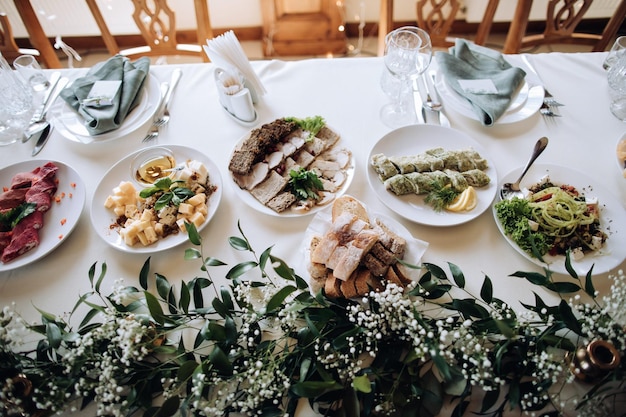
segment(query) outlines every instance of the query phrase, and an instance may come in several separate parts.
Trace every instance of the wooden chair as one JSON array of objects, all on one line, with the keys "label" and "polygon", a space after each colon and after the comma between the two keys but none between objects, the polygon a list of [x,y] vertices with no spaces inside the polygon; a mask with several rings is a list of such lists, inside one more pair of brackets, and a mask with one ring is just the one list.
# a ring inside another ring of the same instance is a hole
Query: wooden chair
[{"label": "wooden chair", "polygon": [[[450,37],[450,33],[451,29],[461,5],[461,1],[457,0],[418,0],[416,4],[417,14],[417,26],[427,31],[430,35],[433,47],[447,47],[454,44],[454,39]],[[387,33],[393,29],[393,0],[381,0],[380,7],[380,14],[378,38],[378,55],[384,54],[384,39]],[[483,45],[486,41],[491,29],[495,13],[500,1],[498,0],[489,0],[484,13],[483,18],[478,28],[474,41],[476,44]]]},{"label": "wooden chair", "polygon": [[[611,44],[626,16],[626,0],[622,0],[600,35],[580,32],[576,31],[578,25],[583,19],[593,0],[569,0],[549,0],[547,6],[545,30],[540,34],[530,35],[526,34],[532,4],[533,0],[518,0],[516,8],[505,42],[503,53],[519,53],[521,49],[540,45],[559,44],[576,44],[591,45],[594,52],[603,51]],[[575,7],[577,2],[581,7]]]},{"label": "wooden chair", "polygon": [[0,51],[5,59],[10,62],[19,56],[24,54],[36,56],[40,55],[39,51],[35,49],[30,49],[20,48],[15,41],[13,34],[11,25],[8,16],[4,13],[0,12]]},{"label": "wooden chair", "polygon": [[168,5],[166,0],[132,0],[134,6],[133,19],[138,27],[146,45],[127,49],[121,50],[109,29],[101,12],[96,0],[85,0],[100,30],[107,49],[111,55],[121,54],[132,59],[143,56],[157,56],[188,55],[200,57],[205,62],[209,61],[202,47],[206,40],[213,38],[213,32],[211,27],[207,0],[194,0],[197,28],[196,26],[197,44],[182,44],[177,42],[176,36],[175,13]]},{"label": "wooden chair", "polygon": [[50,69],[55,68],[61,68],[61,63],[52,44],[46,35],[39,21],[36,13],[33,8],[30,0],[14,0],[15,7],[20,16],[29,35],[32,46],[40,53],[39,60],[45,67]]}]

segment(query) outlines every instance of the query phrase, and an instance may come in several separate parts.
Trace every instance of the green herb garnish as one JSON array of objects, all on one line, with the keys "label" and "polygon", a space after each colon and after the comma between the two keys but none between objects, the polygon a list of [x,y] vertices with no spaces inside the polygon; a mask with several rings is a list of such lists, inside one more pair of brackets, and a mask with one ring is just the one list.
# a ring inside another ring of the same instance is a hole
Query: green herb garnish
[{"label": "green herb garnish", "polygon": [[326,123],[323,117],[319,116],[315,116],[302,119],[294,117],[286,117],[285,120],[290,122],[297,123],[298,127],[310,133],[307,140],[311,140],[325,125]]},{"label": "green herb garnish", "polygon": [[9,231],[13,229],[21,220],[35,211],[37,206],[35,203],[27,203],[25,202],[14,208],[1,212],[0,213],[0,231]]},{"label": "green herb garnish", "polygon": [[155,210],[160,210],[170,204],[177,206],[189,198],[195,195],[193,191],[186,187],[179,186],[180,183],[185,183],[181,180],[172,181],[172,179],[168,177],[163,177],[156,181],[152,187],[141,190],[139,194],[141,198],[147,198],[157,193],[161,192],[162,194],[157,200],[154,206]]},{"label": "green herb garnish", "polygon": [[431,185],[432,187],[431,191],[426,195],[425,199],[425,203],[431,206],[434,210],[438,212],[442,211],[452,203],[457,196],[461,194],[460,192],[447,185],[441,181],[434,181]]},{"label": "green herb garnish", "polygon": [[290,170],[289,174],[290,176],[289,184],[292,194],[294,194],[298,200],[304,200],[311,199],[318,200],[319,198],[317,191],[323,191],[323,184],[315,172],[300,168],[299,172],[295,170]]}]

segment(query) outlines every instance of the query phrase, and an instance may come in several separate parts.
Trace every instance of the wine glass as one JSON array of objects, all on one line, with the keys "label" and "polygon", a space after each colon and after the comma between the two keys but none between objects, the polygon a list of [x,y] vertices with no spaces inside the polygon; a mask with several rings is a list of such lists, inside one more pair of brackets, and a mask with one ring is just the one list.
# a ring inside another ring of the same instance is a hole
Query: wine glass
[{"label": "wine glass", "polygon": [[14,143],[22,136],[24,130],[28,125],[35,109],[31,88],[24,83],[13,71],[3,56],[0,53],[0,146],[8,145]]},{"label": "wine glass", "polygon": [[382,90],[393,100],[381,109],[381,118],[385,124],[393,128],[414,123],[417,121],[412,92],[413,81],[425,71],[430,64],[432,53],[432,45],[428,33],[420,28],[408,26],[399,28],[386,35],[385,42],[385,49],[384,58],[385,68],[381,80]]}]

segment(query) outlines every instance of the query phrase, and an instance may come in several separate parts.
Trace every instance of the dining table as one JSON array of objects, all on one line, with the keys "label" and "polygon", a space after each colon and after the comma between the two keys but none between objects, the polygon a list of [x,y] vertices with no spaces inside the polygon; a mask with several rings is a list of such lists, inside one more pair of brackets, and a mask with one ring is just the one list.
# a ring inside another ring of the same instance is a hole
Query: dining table
[{"label": "dining table", "polygon": [[[84,142],[69,139],[56,125],[47,144],[37,156],[30,156],[34,143],[20,141],[0,149],[0,171],[25,160],[56,161],[71,167],[84,185],[84,204],[79,201],[79,215],[73,230],[50,252],[19,268],[0,267],[0,306],[10,305],[28,321],[39,321],[41,310],[57,315],[68,314],[80,296],[91,290],[88,271],[94,263],[106,264],[107,270],[102,286],[104,294],[120,277],[128,285],[137,286],[142,264],[150,257],[151,270],[167,277],[172,284],[198,276],[200,265],[197,259],[185,260],[185,250],[192,246],[187,240],[174,247],[151,253],[138,253],[111,245],[94,226],[93,207],[103,205],[105,201],[93,201],[96,188],[113,166],[133,153],[149,146],[185,146],[203,155],[215,164],[221,177],[221,198],[213,216],[201,232],[204,255],[219,259],[228,265],[215,268],[226,272],[230,266],[245,260],[246,254],[233,250],[228,243],[228,237],[240,235],[239,227],[259,254],[268,247],[307,280],[304,236],[314,214],[288,217],[265,212],[244,200],[228,169],[233,148],[255,128],[279,118],[291,116],[301,118],[320,115],[332,129],[340,134],[342,145],[351,151],[354,169],[350,184],[344,192],[358,199],[372,212],[381,213],[399,223],[415,238],[429,244],[421,260],[444,267],[449,262],[459,266],[466,278],[466,290],[478,295],[485,275],[492,279],[494,295],[519,310],[523,303],[533,304],[536,292],[549,304],[558,303],[559,295],[512,276],[517,271],[543,272],[543,266],[530,261],[505,240],[497,225],[491,205],[500,198],[494,194],[488,209],[465,223],[434,225],[397,214],[368,182],[371,149],[393,130],[381,121],[380,108],[390,100],[380,88],[381,75],[385,69],[382,57],[353,57],[349,58],[315,58],[289,61],[280,59],[250,61],[266,91],[254,105],[257,116],[255,123],[239,123],[226,113],[220,102],[214,75],[217,67],[211,63],[150,66],[151,82],[167,82],[175,68],[182,69],[182,76],[170,103],[170,122],[162,127],[158,138],[148,143],[142,142],[153,118],[109,140]],[[626,214],[626,180],[616,155],[616,144],[626,133],[626,125],[611,114],[607,74],[601,65],[607,53],[552,53],[506,55],[511,64],[522,65],[521,56],[528,55],[543,85],[562,103],[559,117],[545,116],[536,111],[520,120],[487,126],[445,104],[443,110],[452,129],[470,137],[483,148],[499,182],[509,173],[525,165],[538,138],[547,136],[550,143],[537,162],[577,170],[609,190],[616,206],[612,208],[617,217],[609,227],[609,240],[626,232],[622,227]],[[607,294],[611,290],[608,276],[626,268],[623,255],[609,270],[593,275],[598,294]],[[60,73],[72,79],[84,73],[85,69],[62,69]],[[437,144],[437,137],[426,138],[417,136],[413,140]],[[437,62],[433,59],[429,71],[437,71]],[[557,273],[553,279],[567,279]],[[224,274],[212,273],[219,280]]]}]

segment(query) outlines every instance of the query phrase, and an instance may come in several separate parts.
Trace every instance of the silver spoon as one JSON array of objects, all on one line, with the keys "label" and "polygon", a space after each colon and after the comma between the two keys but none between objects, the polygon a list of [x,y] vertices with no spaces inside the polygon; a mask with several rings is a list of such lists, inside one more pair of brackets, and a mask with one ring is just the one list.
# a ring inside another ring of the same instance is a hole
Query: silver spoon
[{"label": "silver spoon", "polygon": [[24,143],[28,141],[39,132],[40,132],[50,124],[50,122],[46,120],[46,116],[49,109],[50,109],[63,88],[68,84],[68,78],[62,76],[52,88],[55,89],[49,93],[41,113],[38,118],[27,127],[23,133],[22,142]]},{"label": "silver spoon", "polygon": [[515,183],[504,183],[500,191],[500,196],[502,200],[515,198],[513,197],[523,198],[523,194],[520,188],[520,183],[523,178],[531,166],[540,154],[544,151],[547,146],[548,142],[548,137],[541,137],[536,143],[530,158],[520,176]]}]

